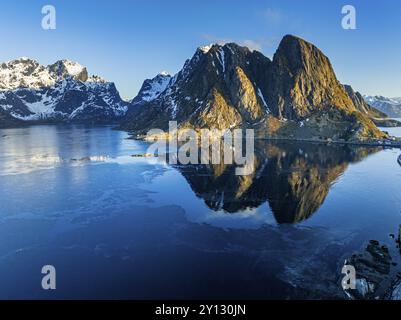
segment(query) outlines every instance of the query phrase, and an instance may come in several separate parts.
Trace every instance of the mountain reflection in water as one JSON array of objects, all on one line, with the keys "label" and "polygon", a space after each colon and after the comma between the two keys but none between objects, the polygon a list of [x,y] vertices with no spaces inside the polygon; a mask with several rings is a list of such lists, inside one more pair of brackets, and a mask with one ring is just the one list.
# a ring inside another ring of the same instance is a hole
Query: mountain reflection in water
[{"label": "mountain reflection in water", "polygon": [[207,206],[215,211],[223,211],[233,214],[248,209],[257,208],[267,201],[278,224],[289,224],[301,222],[312,216],[324,202],[331,187],[345,171],[350,163],[359,162],[369,155],[378,152],[381,148],[371,148],[333,144],[329,145],[306,143],[301,144],[289,142],[283,143],[275,143],[263,141],[257,141],[255,148],[255,169],[251,175],[243,176],[235,175],[235,165],[220,164],[179,165],[174,166],[185,178],[196,195],[204,200]]},{"label": "mountain reflection in water", "polygon": [[[256,141],[255,172],[249,176],[236,176],[233,165],[180,165],[169,167],[152,157],[131,157],[148,151],[149,143],[128,139],[126,133],[106,127],[66,126],[36,126],[16,129],[0,130],[0,298],[15,299],[291,299],[346,298],[340,284],[344,260],[363,247],[368,240],[375,239],[399,252],[389,234],[397,234],[400,221],[401,197],[399,191],[401,172],[397,160],[400,150],[288,142]],[[47,264],[56,265],[58,289],[52,292],[42,290],[40,269]]]}]

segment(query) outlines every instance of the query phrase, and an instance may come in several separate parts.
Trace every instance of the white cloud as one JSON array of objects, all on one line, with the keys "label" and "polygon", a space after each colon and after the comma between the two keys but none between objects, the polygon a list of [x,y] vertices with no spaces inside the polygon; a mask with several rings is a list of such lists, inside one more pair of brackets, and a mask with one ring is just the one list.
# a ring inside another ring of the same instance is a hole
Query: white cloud
[{"label": "white cloud", "polygon": [[244,40],[240,42],[240,46],[241,45],[248,47],[250,50],[254,51],[254,50],[258,51],[262,51],[262,42],[254,40],[251,40],[247,39],[249,40]]},{"label": "white cloud", "polygon": [[232,42],[239,44],[239,45],[248,47],[250,50],[254,51],[254,50],[258,51],[262,51],[263,45],[266,41],[252,40],[253,39],[238,40],[226,38],[220,38],[210,35],[204,35],[201,37],[209,42],[207,43],[216,43],[220,45],[223,45]]}]

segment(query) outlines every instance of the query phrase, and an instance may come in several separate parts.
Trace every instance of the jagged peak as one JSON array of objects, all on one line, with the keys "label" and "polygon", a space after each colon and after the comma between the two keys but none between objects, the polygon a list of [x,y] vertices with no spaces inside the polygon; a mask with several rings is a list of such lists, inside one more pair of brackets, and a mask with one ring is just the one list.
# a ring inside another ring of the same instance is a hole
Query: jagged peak
[{"label": "jagged peak", "polygon": [[32,66],[39,67],[41,66],[39,62],[37,60],[26,57],[21,57],[16,59],[1,63],[0,62],[0,67],[4,69],[11,68],[20,68],[26,66]]},{"label": "jagged peak", "polygon": [[225,43],[214,43],[207,45],[199,47],[198,47],[197,51],[202,53],[205,54],[210,53],[216,50],[227,49],[231,51],[229,52],[235,53],[233,52],[243,50],[252,51],[246,46],[242,46],[234,42],[229,42]]},{"label": "jagged peak", "polygon": [[294,49],[299,50],[298,54],[302,54],[306,52],[307,51],[314,51],[314,50],[324,56],[324,54],[313,44],[299,37],[292,35],[289,34],[284,36],[279,45],[275,55],[280,54],[278,53],[283,53],[287,55],[294,51]]},{"label": "jagged peak", "polygon": [[171,77],[171,74],[168,72],[164,70],[162,71],[158,74],[158,76],[167,77]]},{"label": "jagged peak", "polygon": [[63,60],[59,60],[52,64],[46,67],[50,70],[59,73],[66,73],[71,76],[76,76],[82,73],[82,72],[86,72],[86,67],[84,67],[80,64],[74,61],[73,61],[66,59],[61,59]]},{"label": "jagged peak", "polygon": [[20,57],[16,59],[8,61],[7,63],[17,63],[24,62],[22,63],[27,62],[33,62],[37,63],[39,62],[35,59],[30,58],[25,56],[21,57]]},{"label": "jagged peak", "polygon": [[149,102],[154,100],[158,98],[160,94],[166,90],[170,83],[172,77],[167,71],[163,71],[151,79],[146,79],[143,83],[141,88],[139,92],[135,98],[131,100],[131,104],[139,104],[145,102]]},{"label": "jagged peak", "polygon": [[31,88],[35,89],[52,86],[66,78],[70,77],[81,82],[102,83],[106,83],[107,81],[97,76],[93,76],[89,77],[86,67],[75,61],[67,59],[61,59],[52,64],[47,65],[42,65],[35,59],[26,57],[22,57],[17,59],[2,63],[0,63],[0,90],[12,90],[20,88]]},{"label": "jagged peak", "polygon": [[213,46],[217,44],[213,43],[208,45],[198,47],[198,50],[204,53],[208,53]]},{"label": "jagged peak", "polygon": [[103,78],[97,75],[93,75],[87,79],[87,82],[100,83],[106,83],[107,81]]},{"label": "jagged peak", "polygon": [[288,46],[294,46],[294,45],[307,47],[310,48],[315,48],[319,50],[320,51],[315,45],[308,41],[300,37],[289,34],[288,34],[284,36],[280,42],[279,47],[278,45],[278,50],[280,50],[280,48],[288,48]]}]

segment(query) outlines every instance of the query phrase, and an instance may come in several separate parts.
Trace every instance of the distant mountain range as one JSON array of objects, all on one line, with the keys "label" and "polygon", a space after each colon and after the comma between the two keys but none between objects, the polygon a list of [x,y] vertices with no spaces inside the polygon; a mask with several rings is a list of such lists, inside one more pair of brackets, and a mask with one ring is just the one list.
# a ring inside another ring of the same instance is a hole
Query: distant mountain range
[{"label": "distant mountain range", "polygon": [[365,101],[377,109],[381,111],[390,117],[396,118],[400,118],[401,116],[401,98],[388,98],[381,96],[364,96]]},{"label": "distant mountain range", "polygon": [[4,125],[5,120],[13,123],[25,121],[49,121],[98,122],[107,123],[115,120],[123,116],[127,110],[129,103],[122,100],[114,84],[108,82],[97,76],[89,77],[86,69],[77,63],[67,60],[62,60],[48,66],[42,66],[37,61],[26,58],[22,58],[0,65],[0,116]]},{"label": "distant mountain range", "polygon": [[174,77],[164,72],[151,79],[145,80],[137,96],[128,102],[122,100],[114,84],[108,82],[97,76],[89,76],[87,70],[78,63],[64,59],[48,66],[43,66],[34,60],[23,58],[0,65],[0,126],[11,126],[34,122],[71,122],[112,123],[118,120],[124,129],[139,135],[152,128],[167,129],[169,120],[177,120],[180,129],[191,128],[198,130],[202,128],[253,128],[258,136],[280,138],[355,140],[381,139],[388,137],[374,125],[399,125],[387,118],[385,114],[369,104],[369,99],[338,81],[328,58],[315,46],[300,38],[289,35],[283,38],[272,60],[260,53],[233,43],[222,45],[215,44],[197,49],[193,57],[187,60],[181,70]]}]

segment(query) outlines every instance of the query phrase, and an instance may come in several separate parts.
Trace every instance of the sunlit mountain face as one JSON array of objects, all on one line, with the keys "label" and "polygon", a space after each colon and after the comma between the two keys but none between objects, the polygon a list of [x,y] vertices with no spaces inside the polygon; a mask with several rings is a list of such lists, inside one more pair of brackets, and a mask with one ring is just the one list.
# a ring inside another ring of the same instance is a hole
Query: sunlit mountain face
[{"label": "sunlit mountain face", "polygon": [[378,152],[382,148],[349,148],[342,145],[301,144],[295,143],[274,143],[262,141],[258,141],[255,147],[254,170],[250,175],[235,175],[236,165],[221,164],[178,165],[174,166],[184,177],[197,197],[202,198],[209,208],[215,211],[223,211],[229,214],[234,214],[245,210],[257,208],[267,202],[278,224],[289,224],[301,222],[312,216],[324,202],[332,186],[345,171],[350,163],[359,162],[369,155]]}]

